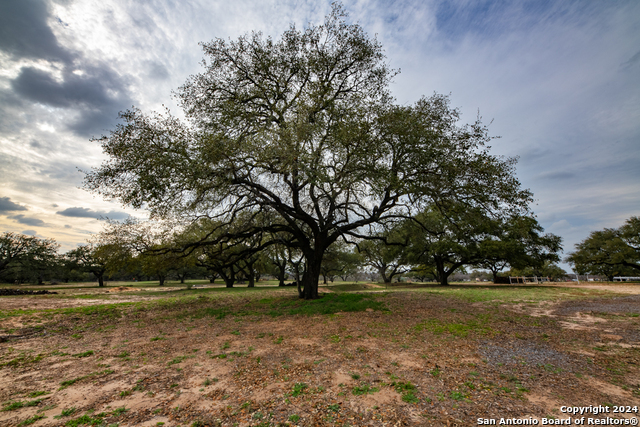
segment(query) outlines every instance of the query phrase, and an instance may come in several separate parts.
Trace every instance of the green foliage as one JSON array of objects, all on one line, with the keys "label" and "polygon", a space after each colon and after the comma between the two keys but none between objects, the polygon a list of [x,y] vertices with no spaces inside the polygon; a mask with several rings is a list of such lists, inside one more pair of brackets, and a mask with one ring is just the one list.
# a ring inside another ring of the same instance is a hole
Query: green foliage
[{"label": "green foliage", "polygon": [[0,235],[0,277],[12,282],[17,281],[19,282],[28,281],[36,283],[42,283],[43,276],[48,270],[52,270],[58,261],[57,254],[57,250],[60,246],[52,239],[41,239],[31,236],[8,232],[5,232]]},{"label": "green foliage", "polygon": [[81,358],[88,357],[94,354],[94,352],[90,350],[85,352],[74,354],[71,356]]},{"label": "green foliage", "polygon": [[586,274],[605,275],[610,281],[615,276],[637,276],[640,272],[640,217],[630,217],[623,226],[617,229],[607,229],[592,232],[587,239],[575,245],[576,251],[568,255],[566,261],[573,265],[579,274]]},{"label": "green foliage", "polygon": [[72,420],[68,420],[64,425],[67,427],[77,427],[85,425],[92,426],[101,426],[104,422],[103,418],[107,415],[103,413],[92,416],[86,414],[78,418]]},{"label": "green foliage", "polygon": [[378,238],[374,240],[365,240],[359,245],[359,249],[367,266],[375,268],[385,283],[390,283],[395,276],[407,272],[408,254],[401,244],[406,244],[406,236],[403,235],[401,227],[396,226],[395,228],[378,233],[371,236]]},{"label": "green foliage", "polygon": [[378,300],[379,296],[368,294],[331,293],[322,295],[322,297],[312,301],[301,301],[298,299],[287,299],[281,298],[264,300],[263,304],[269,303],[272,309],[272,315],[281,315],[283,314],[312,316],[319,314],[333,314],[339,312],[353,312],[364,311],[368,308],[385,312],[386,308],[384,302]]},{"label": "green foliage", "polygon": [[352,394],[357,396],[361,395],[372,394],[379,391],[379,387],[373,387],[368,384],[367,384],[362,385],[353,387],[352,392]]},{"label": "green foliage", "polygon": [[34,423],[42,419],[47,418],[44,414],[37,414],[33,416],[25,420],[24,420],[18,424],[19,427],[29,425]]},{"label": "green foliage", "polygon": [[567,273],[553,263],[559,261],[558,252],[562,250],[560,237],[552,234],[542,234],[543,228],[533,216],[513,215],[505,219],[493,219],[488,225],[488,235],[480,241],[479,249],[483,257],[476,266],[490,270],[493,274],[494,281],[500,271],[509,266],[513,269],[531,269],[530,273],[520,275],[533,276],[547,276],[553,279],[563,278]]},{"label": "green foliage", "polygon": [[416,389],[415,385],[414,385],[409,382],[395,382],[395,381],[390,384],[400,395],[401,393],[401,398],[404,402],[411,403],[418,403],[419,399],[415,395]]},{"label": "green foliage", "polygon": [[3,405],[2,411],[10,411],[18,409],[25,407],[38,406],[43,399],[35,399],[37,400],[29,401],[25,402],[19,401],[8,402],[4,404]]},{"label": "green foliage", "polygon": [[[305,266],[303,297],[310,300],[318,297],[317,283],[325,253],[342,237],[360,236],[365,227],[394,221],[411,209],[437,200],[440,206],[456,202],[470,209],[523,211],[532,195],[520,189],[513,168],[515,161],[488,154],[488,129],[478,120],[469,125],[459,125],[459,111],[450,107],[448,97],[436,94],[410,105],[395,105],[388,88],[395,72],[387,66],[382,46],[355,24],[349,24],[342,6],[336,3],[322,25],[307,25],[302,32],[292,25],[279,39],[265,38],[259,33],[241,36],[235,41],[218,39],[202,44],[207,59],[202,73],[190,77],[177,93],[188,121],[184,122],[170,115],[145,114],[136,108],[120,113],[124,123],[99,141],[109,159],[85,177],[85,188],[137,208],[146,206],[154,217],[166,218],[175,213],[204,216],[214,211],[219,222],[189,242],[216,249],[224,265],[206,266],[225,278],[226,285],[233,286],[234,276],[242,269],[250,283],[259,248],[279,244],[300,250]],[[169,253],[144,242],[156,255]],[[155,239],[156,245],[167,245],[160,239]],[[169,262],[155,262],[166,267]]]},{"label": "green foliage", "polygon": [[401,398],[404,402],[417,404],[418,402],[419,404],[419,398],[416,397],[414,393],[410,391],[408,392],[403,393]]},{"label": "green foliage", "polygon": [[46,355],[41,353],[34,356],[25,352],[20,354],[19,356],[9,361],[2,363],[0,363],[0,367],[8,366],[13,367],[22,366],[24,365],[36,363],[42,360]]},{"label": "green foliage", "polygon": [[463,400],[468,396],[459,391],[452,391],[450,394],[451,399],[458,401]]},{"label": "green foliage", "polygon": [[293,397],[297,397],[305,392],[303,391],[308,388],[308,385],[304,383],[295,383],[292,390],[289,394],[289,395]]},{"label": "green foliage", "polygon": [[173,364],[178,364],[182,362],[187,359],[191,358],[195,358],[195,356],[193,355],[186,355],[184,356],[178,356],[173,359],[169,362],[168,361],[168,366],[175,365]]},{"label": "green foliage", "polygon": [[53,417],[56,419],[59,419],[65,417],[71,416],[72,415],[76,412],[76,408],[74,407],[70,407],[72,408],[63,409],[59,415]]},{"label": "green foliage", "polygon": [[28,397],[34,398],[42,395],[49,394],[49,392],[45,391],[35,391],[28,394]]},{"label": "green foliage", "polygon": [[200,308],[192,312],[180,314],[178,317],[179,318],[189,317],[193,319],[200,319],[206,317],[212,317],[216,319],[223,319],[229,314],[229,310],[226,308]]},{"label": "green foliage", "polygon": [[129,411],[128,410],[126,407],[120,407],[113,410],[112,415],[113,416],[119,416]]}]

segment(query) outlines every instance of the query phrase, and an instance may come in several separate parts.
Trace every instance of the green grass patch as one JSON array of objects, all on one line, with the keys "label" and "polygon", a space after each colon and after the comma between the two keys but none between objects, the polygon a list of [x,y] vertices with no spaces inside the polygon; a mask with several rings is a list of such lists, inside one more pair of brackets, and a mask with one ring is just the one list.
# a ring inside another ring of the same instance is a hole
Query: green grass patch
[{"label": "green grass patch", "polygon": [[90,350],[85,352],[75,354],[71,355],[74,357],[81,358],[88,357],[94,354],[94,352]]},{"label": "green grass patch", "polygon": [[358,386],[352,388],[352,394],[357,396],[361,395],[372,394],[379,391],[379,387],[373,387],[367,384],[366,384]]},{"label": "green grass patch", "polygon": [[193,358],[196,357],[192,355],[190,356],[180,356],[176,357],[168,363],[168,366],[175,365],[173,364],[178,364],[189,358]]},{"label": "green grass patch", "polygon": [[292,390],[289,394],[289,395],[293,397],[297,397],[304,393],[304,390],[308,388],[308,385],[304,383],[295,383]]},{"label": "green grass patch", "polygon": [[78,418],[72,420],[68,420],[64,425],[67,427],[77,427],[85,425],[92,426],[101,426],[104,422],[103,418],[108,414],[101,413],[93,416],[86,414]]},{"label": "green grass patch", "polygon": [[25,407],[29,407],[36,406],[41,403],[43,399],[35,399],[37,400],[27,401],[28,402],[17,401],[7,402],[3,404],[2,412],[3,411],[10,411],[19,409]]},{"label": "green grass patch", "polygon": [[461,286],[453,285],[442,287],[432,287],[413,289],[410,291],[417,292],[435,294],[454,298],[472,303],[494,301],[501,303],[536,302],[581,299],[599,297],[614,297],[615,295],[608,291],[597,290],[593,289],[581,289],[561,287],[537,286],[511,286],[507,285],[503,286],[465,285]]},{"label": "green grass patch", "polygon": [[454,400],[459,401],[463,400],[468,396],[463,393],[459,391],[452,391],[450,394],[450,398]]},{"label": "green grass patch", "polygon": [[462,338],[466,337],[471,333],[476,333],[484,335],[491,333],[491,329],[487,325],[489,318],[485,317],[478,320],[471,320],[459,323],[457,322],[450,322],[446,323],[437,319],[431,319],[423,321],[414,327],[415,330],[419,332],[425,330],[427,330],[437,335],[440,335],[446,333]]},{"label": "green grass patch", "polygon": [[19,356],[9,361],[2,363],[0,363],[0,367],[8,366],[11,367],[16,367],[36,363],[43,359],[46,355],[42,353],[37,355],[33,355],[26,353],[21,353]]},{"label": "green grass patch", "polygon": [[416,390],[416,386],[407,381],[408,382],[394,382],[390,385],[401,395],[401,399],[405,402],[410,403],[418,403],[419,399],[415,395]]},{"label": "green grass patch", "polygon": [[35,391],[28,394],[28,397],[33,398],[47,394],[49,394],[49,392],[45,391]]},{"label": "green grass patch", "polygon": [[60,414],[56,416],[54,416],[55,419],[59,419],[64,417],[68,417],[72,415],[76,412],[76,408],[74,407],[70,407],[72,408],[67,408],[62,410]]},{"label": "green grass patch", "polygon": [[378,301],[379,295],[369,294],[332,293],[330,294],[325,294],[320,298],[313,300],[302,300],[296,297],[292,298],[279,298],[263,299],[259,303],[270,306],[269,314],[275,316],[287,314],[292,315],[301,315],[310,316],[320,314],[333,314],[339,312],[357,312],[364,311],[368,308],[380,311],[387,311],[386,306],[382,301]]},{"label": "green grass patch", "polygon": [[19,427],[24,426],[30,425],[42,419],[47,418],[44,414],[37,414],[25,420],[24,420],[18,424]]}]

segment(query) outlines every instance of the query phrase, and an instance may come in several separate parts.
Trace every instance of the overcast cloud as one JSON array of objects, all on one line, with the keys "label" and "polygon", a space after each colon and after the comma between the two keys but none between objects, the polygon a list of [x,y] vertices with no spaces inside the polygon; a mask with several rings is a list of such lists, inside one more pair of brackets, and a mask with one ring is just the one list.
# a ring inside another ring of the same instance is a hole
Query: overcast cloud
[{"label": "overcast cloud", "polygon": [[[566,252],[593,230],[620,226],[629,216],[640,215],[640,5],[636,0],[611,2],[593,1],[369,1],[344,2],[351,19],[382,42],[391,68],[401,69],[391,88],[399,103],[409,104],[434,92],[451,93],[452,104],[459,107],[464,122],[472,122],[480,112],[493,135],[502,136],[493,142],[493,153],[520,158],[517,170],[523,186],[533,191],[538,204],[533,208],[545,229],[563,237]],[[292,23],[301,28],[309,22],[320,23],[330,10],[330,2],[266,1],[182,1],[156,0],[148,2],[92,1],[6,0],[0,3],[0,174],[3,178],[0,196],[0,226],[5,230],[57,238],[65,251],[84,241],[88,231],[100,231],[99,217],[119,219],[136,212],[92,196],[80,188],[84,173],[104,160],[99,142],[90,140],[114,129],[118,112],[134,105],[146,112],[167,107],[180,116],[171,93],[201,69],[202,54],[197,42],[234,37],[255,30],[277,38]],[[38,229],[24,230],[25,224]]]}]

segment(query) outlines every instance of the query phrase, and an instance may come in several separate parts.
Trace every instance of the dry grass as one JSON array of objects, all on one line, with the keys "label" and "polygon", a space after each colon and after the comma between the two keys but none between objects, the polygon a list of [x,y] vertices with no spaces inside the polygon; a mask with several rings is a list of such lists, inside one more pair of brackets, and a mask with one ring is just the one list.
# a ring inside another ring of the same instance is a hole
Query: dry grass
[{"label": "dry grass", "polygon": [[[559,411],[560,405],[637,405],[640,401],[640,319],[633,307],[640,307],[640,295],[617,296],[615,287],[592,289],[558,287],[520,288],[470,287],[394,289],[390,292],[333,293],[312,305],[295,299],[295,290],[274,288],[226,292],[216,289],[159,291],[155,288],[119,294],[116,304],[102,289],[52,298],[45,296],[0,298],[1,334],[12,335],[0,347],[0,425],[14,426],[29,420],[33,426],[72,425],[190,426],[367,425],[476,425],[476,418],[564,416]],[[93,301],[89,304],[68,305],[74,301]],[[16,311],[19,300],[24,310]],[[588,313],[570,307],[589,309]]]}]

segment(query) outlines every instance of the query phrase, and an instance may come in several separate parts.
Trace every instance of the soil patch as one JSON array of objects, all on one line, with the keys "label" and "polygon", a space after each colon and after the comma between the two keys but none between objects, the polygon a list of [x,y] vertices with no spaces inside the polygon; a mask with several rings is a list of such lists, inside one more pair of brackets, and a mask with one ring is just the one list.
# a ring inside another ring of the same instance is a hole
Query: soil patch
[{"label": "soil patch", "polygon": [[[40,309],[68,307],[68,298],[19,297],[29,312],[21,315],[3,309],[0,328],[6,342],[0,342],[0,402],[6,410],[0,412],[0,426],[15,426],[30,419],[33,426],[59,426],[81,418],[95,424],[127,426],[186,425],[217,426],[399,426],[403,425],[464,426],[477,425],[477,418],[562,417],[559,406],[640,405],[640,349],[633,347],[640,324],[632,297],[561,299],[533,304],[507,304],[498,287],[488,304],[465,299],[464,290],[446,295],[414,290],[362,294],[373,301],[352,313],[347,305],[328,314],[280,314],[296,308],[295,289],[277,295],[202,293],[192,297],[158,300],[126,297],[141,304],[114,305],[111,298],[95,298],[93,304],[55,312]],[[562,322],[572,324],[587,315],[601,320],[588,323],[591,329],[565,328]],[[341,293],[336,291],[324,297],[333,304],[338,304]],[[72,299],[81,305],[87,299]]]}]

